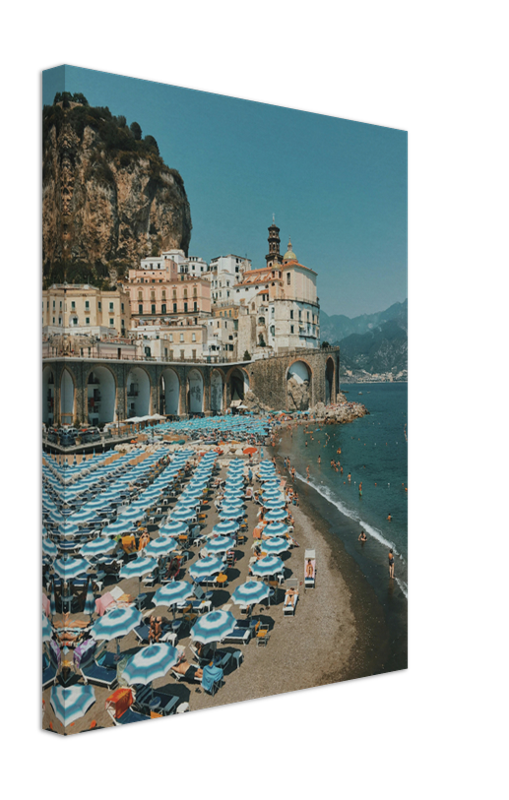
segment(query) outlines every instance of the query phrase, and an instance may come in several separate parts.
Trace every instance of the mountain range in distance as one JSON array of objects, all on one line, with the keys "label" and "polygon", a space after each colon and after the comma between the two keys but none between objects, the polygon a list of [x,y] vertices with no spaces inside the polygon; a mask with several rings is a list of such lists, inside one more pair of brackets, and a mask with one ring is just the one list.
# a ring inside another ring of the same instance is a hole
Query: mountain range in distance
[{"label": "mountain range in distance", "polygon": [[408,301],[394,303],[385,311],[362,315],[352,318],[342,315],[328,315],[321,310],[320,315],[321,341],[340,346],[340,377],[343,382],[382,381],[406,381],[408,374]]}]

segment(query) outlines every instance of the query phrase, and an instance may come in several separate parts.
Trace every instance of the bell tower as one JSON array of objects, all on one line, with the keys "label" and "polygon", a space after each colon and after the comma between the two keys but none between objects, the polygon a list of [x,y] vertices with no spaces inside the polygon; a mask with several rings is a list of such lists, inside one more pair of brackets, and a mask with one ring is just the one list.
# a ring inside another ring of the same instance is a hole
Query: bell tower
[{"label": "bell tower", "polygon": [[269,267],[284,263],[283,262],[283,258],[280,252],[280,238],[279,234],[280,230],[275,223],[274,213],[272,225],[268,228],[269,234],[268,240],[269,246],[269,252],[266,256],[267,266]]}]

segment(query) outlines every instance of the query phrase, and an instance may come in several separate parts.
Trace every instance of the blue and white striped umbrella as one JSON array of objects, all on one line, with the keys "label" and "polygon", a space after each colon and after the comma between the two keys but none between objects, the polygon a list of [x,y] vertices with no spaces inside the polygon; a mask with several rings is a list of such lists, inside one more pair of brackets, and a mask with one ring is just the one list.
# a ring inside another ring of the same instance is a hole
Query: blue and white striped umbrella
[{"label": "blue and white striped umbrella", "polygon": [[94,509],[83,508],[79,511],[75,512],[72,516],[71,521],[79,526],[98,520],[96,512]]},{"label": "blue and white striped umbrella", "polygon": [[66,727],[77,720],[84,716],[89,709],[95,702],[95,692],[92,686],[84,686],[77,684],[70,687],[65,687],[58,685],[52,687],[50,695],[50,704],[58,720]]},{"label": "blue and white striped umbrella", "polygon": [[45,642],[52,640],[52,627],[50,622],[43,612],[42,614],[42,641]]},{"label": "blue and white striped umbrella", "polygon": [[188,534],[188,526],[184,521],[174,520],[166,523],[159,528],[160,535],[165,536],[173,537]]},{"label": "blue and white striped umbrella", "polygon": [[202,558],[190,567],[189,572],[192,578],[199,581],[201,578],[221,572],[224,568],[224,562],[220,559],[214,556],[209,556],[211,557]]},{"label": "blue and white striped umbrella", "polygon": [[117,520],[117,522],[133,522],[138,521],[144,518],[146,513],[144,508],[130,506],[130,507],[123,512]]},{"label": "blue and white striped umbrella", "polygon": [[284,571],[284,564],[282,560],[275,556],[270,555],[260,559],[251,566],[251,570],[253,574],[264,577],[265,576],[275,575]]},{"label": "blue and white striped umbrella", "polygon": [[65,580],[70,580],[85,572],[90,567],[87,561],[83,559],[77,559],[66,557],[57,559],[53,562],[53,566],[55,573]]},{"label": "blue and white striped umbrella", "polygon": [[244,515],[244,509],[242,505],[231,506],[223,505],[218,513],[220,520],[234,520],[239,518]]},{"label": "blue and white striped umbrella", "polygon": [[264,519],[270,522],[280,522],[285,520],[288,516],[288,512],[283,508],[276,509],[271,509],[266,512]]},{"label": "blue and white striped umbrella", "polygon": [[122,566],[118,575],[122,578],[129,578],[136,577],[140,578],[144,575],[154,570],[157,565],[157,561],[152,558],[137,558]]},{"label": "blue and white striped umbrella", "polygon": [[230,612],[219,610],[214,610],[198,618],[191,630],[190,635],[193,640],[206,644],[220,641],[233,631],[236,625],[236,620]]},{"label": "blue and white striped umbrella", "polygon": [[196,509],[201,504],[200,499],[192,496],[184,497],[180,496],[178,503],[174,510],[181,509],[187,509],[191,508]]},{"label": "blue and white striped umbrella", "polygon": [[102,529],[102,535],[115,536],[126,534],[133,530],[133,525],[131,521],[119,518],[114,522],[110,523]]},{"label": "blue and white striped umbrella", "polygon": [[58,534],[63,537],[68,536],[74,536],[79,534],[79,530],[78,525],[70,522],[65,522],[59,526],[58,530]]},{"label": "blue and white striped umbrella", "polygon": [[223,553],[227,550],[232,549],[235,545],[235,541],[232,537],[220,536],[216,538],[210,538],[207,542],[205,548],[208,553]]},{"label": "blue and white striped umbrella", "polygon": [[227,489],[224,494],[223,503],[230,504],[234,504],[243,503],[245,498],[245,494],[243,490],[231,490]]},{"label": "blue and white striped umbrella", "polygon": [[212,531],[212,534],[223,535],[232,534],[236,532],[239,527],[239,523],[234,520],[227,520],[219,522],[215,525]]},{"label": "blue and white striped umbrella", "polygon": [[168,605],[169,606],[187,599],[193,594],[193,586],[186,581],[174,581],[167,584],[156,591],[152,598],[152,603],[156,606]]},{"label": "blue and white striped umbrella", "polygon": [[169,644],[163,643],[157,643],[142,649],[129,660],[123,672],[122,677],[130,684],[140,684],[145,685],[150,683],[158,678],[163,677],[169,670],[173,666],[177,663],[179,656],[177,649]]},{"label": "blue and white striped umbrella", "polygon": [[156,557],[168,554],[174,551],[178,547],[178,543],[173,538],[163,536],[153,540],[143,549],[146,556],[151,556]]},{"label": "blue and white striped umbrella", "polygon": [[116,543],[115,541],[106,537],[99,537],[88,542],[81,547],[80,554],[86,558],[90,558],[94,556],[105,554],[116,548]]},{"label": "blue and white striped umbrella", "polygon": [[263,552],[269,555],[276,555],[286,551],[290,548],[290,543],[288,540],[278,537],[274,537],[263,542],[260,546]]},{"label": "blue and white striped umbrella", "polygon": [[51,557],[56,557],[57,553],[58,553],[58,549],[55,543],[51,540],[45,537],[42,542],[42,553]]},{"label": "blue and white striped umbrella", "polygon": [[268,537],[281,537],[285,535],[289,532],[289,526],[281,522],[272,522],[266,526],[263,530],[263,534]]},{"label": "blue and white striped umbrella", "polygon": [[270,590],[269,586],[260,581],[250,580],[237,587],[231,597],[232,602],[238,605],[249,605],[261,602],[268,597]]},{"label": "blue and white striped umbrella", "polygon": [[91,580],[89,580],[85,602],[84,613],[92,616],[95,611],[95,599]]},{"label": "blue and white striped umbrella", "polygon": [[274,499],[262,500],[264,508],[269,509],[279,509],[284,508],[285,502],[284,498],[280,499]]},{"label": "blue and white striped umbrella", "polygon": [[97,640],[105,640],[110,641],[125,636],[142,622],[142,614],[133,607],[117,608],[106,614],[95,622],[90,631],[92,637]]},{"label": "blue and white striped umbrella", "polygon": [[175,507],[171,514],[172,521],[186,521],[190,520],[196,516],[196,512],[194,508]]}]

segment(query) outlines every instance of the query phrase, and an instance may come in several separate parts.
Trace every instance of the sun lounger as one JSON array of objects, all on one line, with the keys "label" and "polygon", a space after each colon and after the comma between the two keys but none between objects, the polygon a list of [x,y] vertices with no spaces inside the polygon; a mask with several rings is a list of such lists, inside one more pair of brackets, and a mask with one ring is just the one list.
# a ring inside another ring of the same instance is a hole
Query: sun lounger
[{"label": "sun lounger", "polygon": [[196,677],[199,668],[191,664],[185,660],[184,660],[170,669],[177,681],[185,680],[189,682],[200,682],[200,679]]},{"label": "sun lounger", "polygon": [[294,616],[299,594],[293,589],[288,589],[285,594],[283,609],[284,616]]},{"label": "sun lounger", "polygon": [[112,689],[117,683],[117,673],[116,669],[102,666],[93,659],[85,663],[81,663],[79,670],[84,679],[85,684],[90,684],[109,689]]},{"label": "sun lounger", "polygon": [[133,699],[133,695],[131,689],[119,689],[106,699],[105,710],[111,718],[115,726],[150,719],[150,715],[137,712],[132,709]]},{"label": "sun lounger", "polygon": [[134,710],[142,713],[148,715],[155,713],[162,716],[167,716],[176,713],[177,708],[182,699],[177,696],[155,691],[150,686],[144,686],[137,689],[133,706]]},{"label": "sun lounger", "polygon": [[260,624],[256,632],[255,637],[257,642],[257,646],[266,645],[270,637],[270,632],[269,625]]},{"label": "sun lounger", "polygon": [[249,627],[240,627],[238,624],[229,635],[222,640],[225,643],[230,643],[247,645],[251,639],[253,635],[253,629]]}]

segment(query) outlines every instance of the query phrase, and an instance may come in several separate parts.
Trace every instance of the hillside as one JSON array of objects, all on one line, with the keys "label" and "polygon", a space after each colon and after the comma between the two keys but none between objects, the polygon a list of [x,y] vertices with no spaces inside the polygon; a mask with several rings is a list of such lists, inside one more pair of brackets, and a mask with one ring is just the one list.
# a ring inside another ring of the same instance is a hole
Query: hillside
[{"label": "hillside", "polygon": [[371,378],[383,380],[395,379],[406,380],[408,364],[407,319],[407,300],[402,303],[396,303],[385,311],[370,315],[363,315],[352,319],[341,315],[329,316],[321,313],[321,339],[332,344],[340,344],[340,375],[343,380],[367,380]]},{"label": "hillside", "polygon": [[190,209],[182,178],[177,171],[168,167],[161,158],[156,140],[150,135],[143,137],[140,126],[135,121],[128,127],[125,117],[112,115],[108,108],[91,108],[83,95],[56,95],[54,104],[43,108],[43,278],[45,287],[53,282],[88,283],[107,288],[142,258],[172,248],[182,249],[187,255],[192,229]]}]

